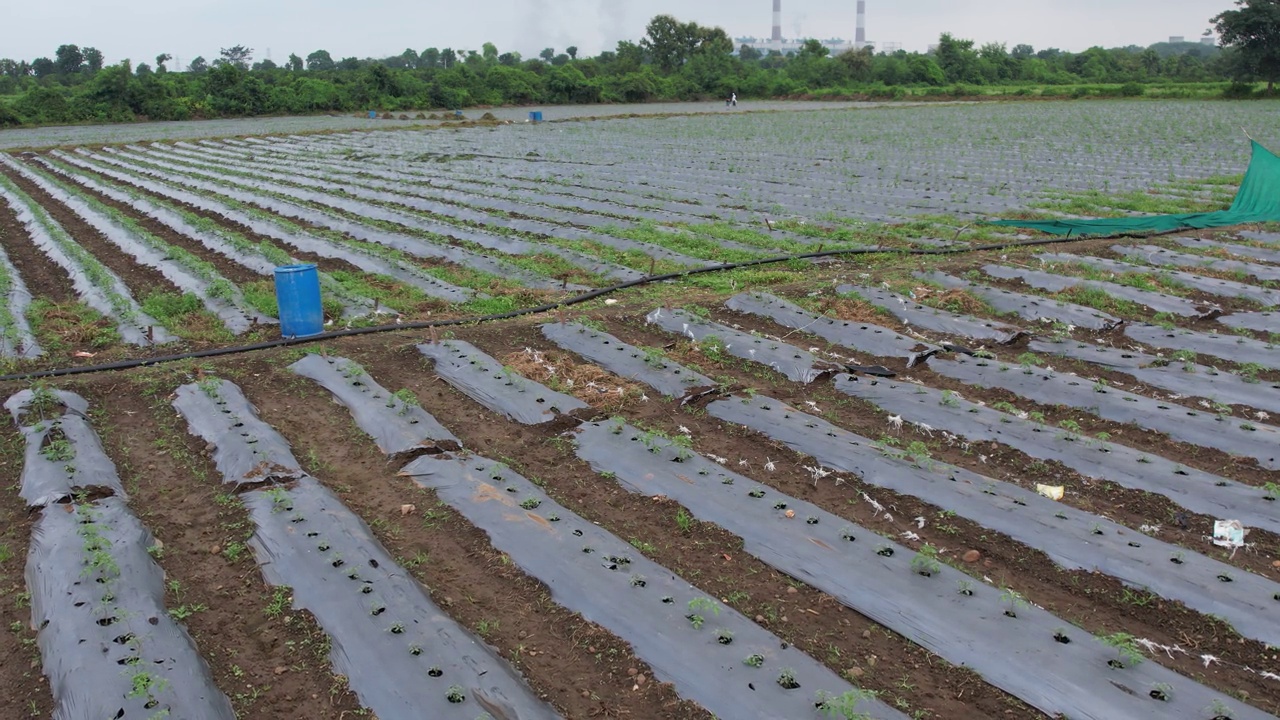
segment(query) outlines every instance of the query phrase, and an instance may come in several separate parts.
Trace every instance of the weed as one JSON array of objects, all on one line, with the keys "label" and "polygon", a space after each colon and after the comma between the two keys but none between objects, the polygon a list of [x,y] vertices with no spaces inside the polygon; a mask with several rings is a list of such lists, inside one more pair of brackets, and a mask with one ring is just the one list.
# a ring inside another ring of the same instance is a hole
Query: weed
[{"label": "weed", "polygon": [[646,554],[654,554],[658,551],[657,547],[650,543],[633,538],[629,542],[634,547]]},{"label": "weed", "polygon": [[675,518],[676,523],[681,532],[687,535],[691,531],[694,520],[692,516],[683,508],[680,508],[677,512]]},{"label": "weed", "polygon": [[765,661],[764,655],[756,654],[748,655],[744,660],[744,664],[750,667],[757,668],[762,667]]},{"label": "weed", "polygon": [[171,616],[177,620],[182,621],[187,619],[197,613],[206,611],[208,609],[206,605],[202,604],[198,604],[190,605],[184,604],[172,609],[169,612]]}]

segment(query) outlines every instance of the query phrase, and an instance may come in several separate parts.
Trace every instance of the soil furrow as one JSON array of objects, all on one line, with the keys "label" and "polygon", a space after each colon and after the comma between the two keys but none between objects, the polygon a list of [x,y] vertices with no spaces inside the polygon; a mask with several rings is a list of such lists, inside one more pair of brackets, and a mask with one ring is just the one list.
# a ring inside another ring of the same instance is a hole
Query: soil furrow
[{"label": "soil furrow", "polygon": [[33,296],[46,298],[55,304],[74,302],[78,299],[72,283],[66,272],[41,252],[30,239],[29,235],[12,210],[6,203],[0,202],[0,242],[9,258],[22,277]]},{"label": "soil furrow", "polygon": [[[742,551],[742,540],[716,527],[694,522],[688,531],[681,530],[676,518],[680,508],[673,503],[655,501],[629,493],[610,480],[601,478],[572,454],[567,441],[556,436],[568,426],[564,423],[532,428],[501,421],[457,391],[433,379],[428,364],[411,345],[391,353],[343,350],[389,388],[403,385],[416,393],[423,406],[462,439],[464,446],[503,462],[542,485],[562,504],[633,544],[642,553],[705,589],[860,686],[881,691],[901,707],[926,710],[938,717],[995,716],[1012,709],[1021,717],[1035,717],[1039,714],[962,668],[955,667],[839,604],[831,597],[781,575]],[[486,350],[501,357],[507,352],[545,343],[535,327],[524,326],[480,334]],[[654,400],[640,405],[668,420],[680,411],[668,403]],[[622,413],[630,417],[637,406],[633,400]]]},{"label": "soil furrow", "polygon": [[[59,176],[63,180],[84,195],[120,212],[137,223],[146,230],[170,245],[187,251],[199,258],[208,262],[224,277],[238,284],[261,280],[263,276],[219,253],[209,249],[200,242],[177,231],[149,215],[88,188]],[[111,185],[113,180],[100,181],[105,185]],[[32,166],[45,170],[42,166],[32,163]]]},{"label": "soil furrow", "polygon": [[75,241],[91,253],[104,265],[116,273],[140,302],[150,293],[157,292],[182,293],[159,270],[139,264],[67,208],[21,176],[6,169],[0,169],[14,183],[43,207],[55,221],[59,223]]},{"label": "soil furrow", "polygon": [[[326,390],[283,369],[296,354],[283,353],[274,362],[252,361],[238,364],[231,376],[258,408],[260,417],[288,438],[304,468],[333,491],[371,526],[381,542],[426,585],[434,602],[461,623],[474,630],[522,672],[536,692],[573,718],[598,717],[613,713],[625,716],[677,720],[709,717],[702,709],[680,700],[667,684],[641,681],[640,690],[632,690],[640,674],[651,678],[648,667],[633,655],[628,645],[610,633],[553,604],[545,587],[519,571],[490,546],[486,535],[409,480],[395,476],[401,463],[389,462],[369,439],[357,430],[345,409],[335,405]],[[415,506],[406,515],[403,505]]]},{"label": "soil furrow", "polygon": [[167,606],[191,612],[184,620],[202,655],[208,660],[219,687],[231,698],[240,717],[279,719],[336,717],[360,710],[359,702],[329,670],[328,639],[307,612],[292,611],[287,592],[276,593],[265,584],[245,543],[253,527],[239,498],[220,487],[219,476],[201,443],[185,431],[165,398],[180,384],[191,380],[184,368],[170,367],[118,377],[93,379],[76,388],[90,400],[97,428],[130,493],[130,505],[163,546],[156,558],[167,573]]},{"label": "soil furrow", "polygon": [[[1163,655],[1152,659],[1225,692],[1245,689],[1254,704],[1274,712],[1280,705],[1280,691],[1241,667],[1269,667],[1275,662],[1263,644],[1241,638],[1222,622],[1138,590],[1127,588],[1111,577],[1083,571],[1063,571],[1044,555],[975,523],[937,509],[921,499],[899,495],[846,476],[838,486],[831,479],[816,481],[803,467],[820,465],[754,432],[700,417],[694,412],[654,421],[670,433],[682,424],[693,431],[696,449],[726,457],[731,467],[743,459],[748,465],[733,469],[906,543],[903,533],[915,533],[921,540],[907,543],[915,547],[927,542],[936,548],[947,548],[951,564],[997,585],[1013,587],[1038,605],[1100,636],[1121,631],[1168,645],[1178,645],[1191,654],[1171,659]],[[816,403],[827,421],[875,439],[891,433],[881,414],[854,410],[854,400],[818,383],[805,388],[781,379],[770,371],[744,370],[744,364],[710,362],[702,355],[677,349],[673,358],[713,377],[761,392],[812,413],[806,401]],[[1002,469],[982,462],[971,453],[939,443],[930,446],[933,458],[1000,479],[1024,478],[1026,465],[1014,466],[1016,452],[1001,446]],[[1163,525],[1161,539],[1178,542],[1227,562],[1228,555],[1209,545],[1195,528],[1178,529],[1172,518],[1154,517],[1145,521]],[[633,319],[608,330],[629,343],[659,346],[671,342],[671,336],[656,335]],[[1274,578],[1275,572],[1267,557],[1237,553],[1234,563]],[[1205,652],[1237,664],[1233,669],[1216,665],[1206,670],[1197,657]],[[1110,501],[1100,491],[1093,501],[1115,510],[1112,520],[1125,519],[1124,503]],[[859,500],[864,493],[878,501],[895,519],[890,523]],[[967,550],[978,550],[979,562],[971,565],[958,559]],[[769,460],[775,461],[776,472],[759,471]],[[927,437],[911,437],[904,428],[901,443]],[[914,518],[925,518],[922,529]]]},{"label": "soil furrow", "polygon": [[[0,687],[4,688],[3,698],[11,718],[49,718],[53,710],[52,694],[42,670],[41,657],[36,644],[36,632],[32,625],[31,596],[25,581],[25,567],[31,534],[40,515],[31,513],[18,494],[18,483],[23,463],[25,441],[6,413],[0,420],[0,476],[5,478],[0,489],[0,620],[8,630],[0,635]],[[12,392],[6,391],[0,394],[6,399]]]}]

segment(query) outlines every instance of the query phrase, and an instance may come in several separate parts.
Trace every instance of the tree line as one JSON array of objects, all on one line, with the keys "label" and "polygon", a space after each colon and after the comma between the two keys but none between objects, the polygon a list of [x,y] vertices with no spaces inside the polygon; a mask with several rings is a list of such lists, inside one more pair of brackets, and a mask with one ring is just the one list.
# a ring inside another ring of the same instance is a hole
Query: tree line
[{"label": "tree line", "polygon": [[[0,125],[161,120],[375,110],[388,112],[502,105],[616,103],[721,98],[735,92],[741,98],[846,97],[896,98],[909,92],[963,95],[970,87],[999,85],[1018,87],[1093,84],[1127,84],[1127,94],[1143,94],[1142,84],[1273,80],[1280,68],[1274,57],[1277,37],[1253,51],[1246,23],[1225,13],[1215,18],[1228,48],[1193,43],[1109,49],[1094,47],[1079,53],[997,44],[981,45],[945,33],[929,53],[877,53],[872,47],[832,55],[827,46],[810,39],[795,53],[762,52],[745,44],[737,48],[725,31],[661,15],[652,19],[639,42],[625,41],[595,57],[580,57],[577,48],[545,49],[534,59],[485,43],[479,51],[432,47],[379,59],[335,58],[321,49],[302,57],[293,53],[280,65],[267,58],[254,63],[253,50],[240,45],[222,49],[212,63],[199,56],[181,70],[168,68],[172,55],[158,55],[153,63],[124,61],[104,67],[102,53],[91,47],[61,45],[52,58],[25,60],[0,59]],[[1243,9],[1231,13],[1251,13],[1253,4],[1280,17],[1280,0],[1237,0]]]}]

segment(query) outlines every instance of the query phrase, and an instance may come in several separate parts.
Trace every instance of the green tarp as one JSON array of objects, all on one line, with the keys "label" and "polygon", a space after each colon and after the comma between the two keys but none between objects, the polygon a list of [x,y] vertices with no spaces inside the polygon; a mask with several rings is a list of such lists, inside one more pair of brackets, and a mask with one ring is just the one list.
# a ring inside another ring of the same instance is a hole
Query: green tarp
[{"label": "green tarp", "polygon": [[1280,223],[1280,158],[1254,140],[1252,144],[1252,159],[1234,202],[1228,210],[1203,213],[1075,220],[1071,219],[1043,221],[1025,220],[993,220],[990,224],[1038,230],[1046,233],[1065,235],[1110,235],[1151,232],[1168,232],[1186,229],[1201,229],[1271,221]]}]

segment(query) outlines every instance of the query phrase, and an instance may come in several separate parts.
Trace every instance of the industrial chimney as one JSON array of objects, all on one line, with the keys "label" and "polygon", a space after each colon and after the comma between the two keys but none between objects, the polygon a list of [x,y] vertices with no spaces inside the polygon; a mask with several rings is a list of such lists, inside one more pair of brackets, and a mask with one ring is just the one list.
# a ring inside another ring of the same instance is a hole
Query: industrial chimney
[{"label": "industrial chimney", "polygon": [[863,49],[866,45],[866,32],[865,28],[866,0],[857,0],[857,13],[855,43],[854,44],[855,49]]},{"label": "industrial chimney", "polygon": [[781,0],[773,0],[773,25],[771,42],[776,43],[782,43],[781,17]]}]

